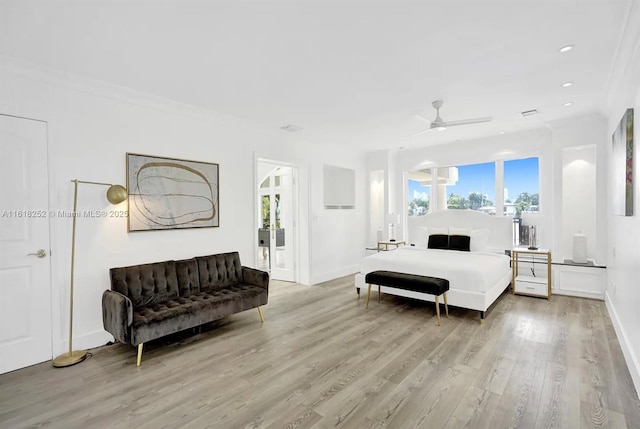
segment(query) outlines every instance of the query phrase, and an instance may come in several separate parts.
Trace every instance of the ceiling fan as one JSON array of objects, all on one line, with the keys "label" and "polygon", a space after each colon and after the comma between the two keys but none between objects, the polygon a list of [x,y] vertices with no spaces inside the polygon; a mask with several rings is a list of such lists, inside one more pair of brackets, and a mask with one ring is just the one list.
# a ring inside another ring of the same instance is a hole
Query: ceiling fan
[{"label": "ceiling fan", "polygon": [[443,100],[437,100],[432,102],[432,106],[436,109],[436,116],[435,120],[431,121],[418,115],[417,114],[418,118],[431,123],[429,128],[419,132],[416,135],[422,134],[423,133],[434,129],[440,131],[444,131],[449,127],[462,125],[475,124],[487,122],[491,121],[493,117],[485,117],[453,121],[446,122],[440,117],[439,110],[442,106],[444,102]]}]

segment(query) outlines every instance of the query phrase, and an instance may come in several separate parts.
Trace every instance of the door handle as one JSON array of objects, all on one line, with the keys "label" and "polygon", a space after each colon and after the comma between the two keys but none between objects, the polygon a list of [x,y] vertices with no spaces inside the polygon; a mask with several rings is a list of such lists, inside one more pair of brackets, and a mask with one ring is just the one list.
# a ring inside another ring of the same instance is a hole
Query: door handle
[{"label": "door handle", "polygon": [[30,253],[26,255],[29,256],[35,256],[39,258],[44,258],[47,256],[47,252],[43,249],[39,249],[36,253]]},{"label": "door handle", "polygon": [[273,223],[271,226],[272,235],[272,239],[275,239],[275,228]]}]

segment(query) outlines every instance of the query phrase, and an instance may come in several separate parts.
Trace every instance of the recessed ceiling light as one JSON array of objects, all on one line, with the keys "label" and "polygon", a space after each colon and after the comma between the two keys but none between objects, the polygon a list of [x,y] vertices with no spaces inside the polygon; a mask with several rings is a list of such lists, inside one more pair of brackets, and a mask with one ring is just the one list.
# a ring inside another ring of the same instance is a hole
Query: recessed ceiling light
[{"label": "recessed ceiling light", "polygon": [[561,86],[567,88],[565,87],[569,87],[573,85],[573,82],[566,82],[561,85]]},{"label": "recessed ceiling light", "polygon": [[521,115],[524,117],[530,116],[538,114],[538,113],[537,109],[534,109],[530,110],[521,112]]},{"label": "recessed ceiling light", "polygon": [[574,103],[572,102],[567,102],[563,104],[563,106],[568,107],[572,105]]},{"label": "recessed ceiling light", "polygon": [[559,49],[560,54],[561,53],[564,53],[569,51],[573,49],[574,47],[574,45],[568,45]]},{"label": "recessed ceiling light", "polygon": [[445,131],[447,128],[443,126],[439,126],[441,127],[437,127],[436,130],[442,132],[440,131]]},{"label": "recessed ceiling light", "polygon": [[288,125],[287,125],[280,127],[281,129],[286,131],[289,132],[295,132],[299,131],[303,129],[303,127],[291,124],[290,124]]},{"label": "recessed ceiling light", "polygon": [[501,132],[498,134],[503,135],[506,133],[504,131],[499,131]]}]

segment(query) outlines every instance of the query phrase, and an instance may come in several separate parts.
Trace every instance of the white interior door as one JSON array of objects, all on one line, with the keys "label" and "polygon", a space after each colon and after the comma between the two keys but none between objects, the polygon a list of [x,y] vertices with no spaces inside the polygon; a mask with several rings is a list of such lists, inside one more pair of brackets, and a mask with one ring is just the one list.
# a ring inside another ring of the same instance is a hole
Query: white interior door
[{"label": "white interior door", "polygon": [[263,262],[258,266],[269,270],[273,279],[288,281],[296,281],[296,227],[295,210],[296,206],[294,189],[295,185],[295,169],[287,166],[272,166],[269,172],[259,185],[259,251],[258,260]]},{"label": "white interior door", "polygon": [[46,126],[43,122],[0,115],[0,324],[0,374],[47,360],[52,358],[51,308],[47,152],[47,141]]}]

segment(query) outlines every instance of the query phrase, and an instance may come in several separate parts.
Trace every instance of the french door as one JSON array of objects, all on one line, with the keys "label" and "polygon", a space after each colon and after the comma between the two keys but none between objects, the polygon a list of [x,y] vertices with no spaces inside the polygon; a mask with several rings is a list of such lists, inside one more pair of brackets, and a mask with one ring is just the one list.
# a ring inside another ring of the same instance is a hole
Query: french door
[{"label": "french door", "polygon": [[258,255],[259,267],[269,270],[273,279],[288,281],[296,281],[295,244],[296,225],[295,214],[295,168],[287,166],[278,166],[274,165],[260,183],[258,195],[259,199],[258,206],[259,227],[258,231],[259,241]]}]

